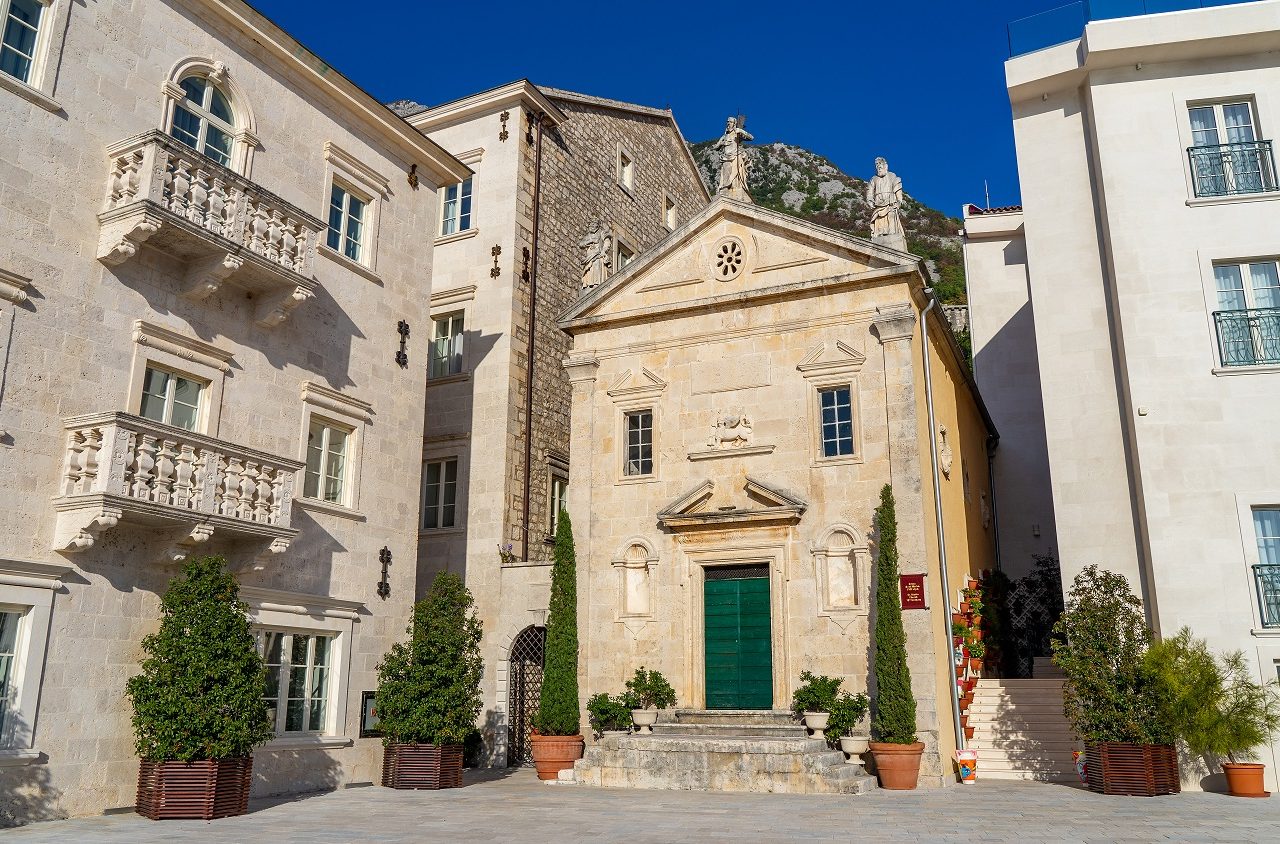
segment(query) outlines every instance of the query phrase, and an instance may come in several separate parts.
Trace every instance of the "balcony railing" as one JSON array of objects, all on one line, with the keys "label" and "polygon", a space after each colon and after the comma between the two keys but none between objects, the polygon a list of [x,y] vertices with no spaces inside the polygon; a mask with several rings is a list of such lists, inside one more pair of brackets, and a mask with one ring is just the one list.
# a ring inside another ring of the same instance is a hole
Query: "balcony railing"
[{"label": "balcony railing", "polygon": [[58,514],[54,549],[67,552],[91,548],[97,535],[124,520],[153,527],[174,529],[172,559],[181,559],[193,545],[206,541],[216,532],[237,540],[259,540],[272,552],[283,551],[297,531],[290,528],[293,485],[303,463],[120,412],[108,412],[67,419],[68,440],[60,491],[54,503]]},{"label": "balcony railing", "polygon": [[1224,367],[1270,364],[1280,364],[1280,308],[1219,311],[1213,313],[1221,362]]},{"label": "balcony railing", "polygon": [[253,182],[156,130],[123,141],[109,148],[110,166],[97,258],[111,267],[132,259],[144,242],[185,261],[184,294],[193,299],[206,299],[227,281],[261,295],[255,320],[266,328],[280,323],[296,305],[313,295],[316,284],[311,275],[315,249],[325,224]]},{"label": "balcony railing", "polygon": [[1262,628],[1280,628],[1280,565],[1274,564],[1260,564],[1253,567],[1254,576]]},{"label": "balcony railing", "polygon": [[1196,197],[1216,197],[1260,193],[1278,190],[1271,140],[1262,141],[1191,147],[1188,152]]},{"label": "balcony railing", "polygon": [[1010,22],[1007,28],[1010,56],[1013,57],[1079,38],[1088,22],[1093,21],[1235,4],[1252,0],[1081,0]]}]

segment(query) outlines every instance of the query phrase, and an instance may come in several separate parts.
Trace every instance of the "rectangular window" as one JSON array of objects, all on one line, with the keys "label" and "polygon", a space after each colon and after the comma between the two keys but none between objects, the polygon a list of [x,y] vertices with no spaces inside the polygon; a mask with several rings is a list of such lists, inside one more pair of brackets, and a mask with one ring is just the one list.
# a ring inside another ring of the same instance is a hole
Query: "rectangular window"
[{"label": "rectangular window", "polygon": [[620,150],[618,160],[618,171],[617,176],[619,184],[630,191],[634,189],[635,177],[635,165],[631,158],[624,152]]},{"label": "rectangular window", "polygon": [[558,528],[560,512],[567,509],[567,500],[568,480],[562,476],[552,474],[550,488],[550,507],[549,532],[553,537],[556,533]]},{"label": "rectangular window", "polygon": [[458,313],[433,319],[433,339],[430,347],[429,364],[429,378],[435,378],[462,373],[462,363],[464,314]]},{"label": "rectangular window", "polygon": [[1258,551],[1258,565],[1254,566],[1255,583],[1259,605],[1261,626],[1265,628],[1280,628],[1280,508],[1255,508],[1252,512]]},{"label": "rectangular window", "polygon": [[472,224],[472,204],[473,178],[468,178],[461,183],[449,186],[445,191],[442,207],[442,216],[441,235],[445,236],[469,230]]},{"label": "rectangular window", "polygon": [[1214,268],[1218,310],[1213,314],[1222,366],[1232,366],[1280,363],[1280,268],[1274,260],[1238,264],[1216,264]]},{"label": "rectangular window", "polygon": [[648,475],[653,473],[653,458],[652,437],[653,417],[651,409],[627,413],[625,417],[626,433],[625,475],[630,476]]},{"label": "rectangular window", "polygon": [[821,414],[822,453],[825,458],[853,455],[853,433],[851,395],[850,386],[826,388],[819,390]]},{"label": "rectangular window", "polygon": [[617,243],[617,258],[615,264],[617,271],[621,271],[635,259],[635,252],[620,242]]},{"label": "rectangular window", "polygon": [[0,736],[7,736],[6,721],[13,706],[16,680],[14,675],[17,658],[18,633],[23,613],[15,611],[0,611]]},{"label": "rectangular window", "polygon": [[367,202],[354,195],[335,183],[331,189],[327,243],[329,247],[358,262],[363,262],[364,246],[364,230]]},{"label": "rectangular window", "polygon": [[325,732],[329,710],[334,636],[304,632],[272,630],[258,630],[255,634],[259,651],[268,667],[264,696],[277,735]]},{"label": "rectangular window", "polygon": [[170,371],[149,365],[145,371],[139,415],[154,421],[193,431],[197,428],[200,418],[200,400],[205,387],[204,383]]},{"label": "rectangular window", "polygon": [[663,222],[668,230],[674,231],[677,226],[677,211],[674,201],[669,197],[664,198]]},{"label": "rectangular window", "polygon": [[39,32],[45,6],[38,0],[0,0],[0,8],[3,12],[3,33],[0,39],[0,71],[25,83],[29,83],[31,79],[39,37]]},{"label": "rectangular window", "polygon": [[1190,106],[1189,113],[1193,145],[1189,152],[1195,184],[1195,195],[1199,197],[1225,196],[1277,190],[1270,140],[1258,140],[1252,102],[1228,102]]},{"label": "rectangular window", "polygon": [[427,462],[424,467],[422,529],[427,530],[454,527],[456,519],[456,499],[458,462],[456,457],[442,460]]},{"label": "rectangular window", "polygon": [[304,486],[304,497],[345,505],[348,467],[348,454],[352,431],[312,417],[309,428]]}]

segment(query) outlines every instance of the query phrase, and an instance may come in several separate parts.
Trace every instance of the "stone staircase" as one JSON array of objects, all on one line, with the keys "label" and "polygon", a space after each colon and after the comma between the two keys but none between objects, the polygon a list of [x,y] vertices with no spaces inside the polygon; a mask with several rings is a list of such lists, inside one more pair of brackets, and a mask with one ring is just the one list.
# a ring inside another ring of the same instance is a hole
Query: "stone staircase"
[{"label": "stone staircase", "polygon": [[811,739],[788,711],[677,710],[661,714],[650,735],[609,734],[587,748],[584,757],[575,764],[574,780],[580,784],[609,787],[770,793],[861,794],[876,788],[875,780],[861,764],[849,764],[841,751],[829,749],[821,737]]},{"label": "stone staircase", "polygon": [[974,727],[974,738],[966,744],[978,752],[978,775],[980,779],[1079,782],[1071,753],[1080,746],[1062,712],[1062,674],[1048,659],[1036,658],[1033,670],[1034,679],[980,679],[974,691],[974,700],[968,711],[969,724]]}]

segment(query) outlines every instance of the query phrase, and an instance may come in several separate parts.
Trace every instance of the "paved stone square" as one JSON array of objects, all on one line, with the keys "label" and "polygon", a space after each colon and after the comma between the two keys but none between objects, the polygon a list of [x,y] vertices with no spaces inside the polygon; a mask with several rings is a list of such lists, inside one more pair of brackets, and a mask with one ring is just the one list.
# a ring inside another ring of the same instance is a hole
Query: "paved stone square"
[{"label": "paved stone square", "polygon": [[540,784],[527,769],[505,776],[474,780],[462,789],[439,792],[398,792],[376,787],[351,789],[289,800],[258,802],[248,816],[214,822],[153,822],[128,814],[36,824],[3,834],[5,842],[118,842],[130,844],[177,841],[342,844],[349,842],[559,842],[564,841],[623,842],[765,842],[835,840],[887,840],[1021,842],[1269,841],[1280,837],[1280,797],[1255,801],[1199,792],[1154,799],[1104,797],[1062,785],[990,781],[973,786],[897,793],[881,791],[862,796],[765,795],[604,789]]}]

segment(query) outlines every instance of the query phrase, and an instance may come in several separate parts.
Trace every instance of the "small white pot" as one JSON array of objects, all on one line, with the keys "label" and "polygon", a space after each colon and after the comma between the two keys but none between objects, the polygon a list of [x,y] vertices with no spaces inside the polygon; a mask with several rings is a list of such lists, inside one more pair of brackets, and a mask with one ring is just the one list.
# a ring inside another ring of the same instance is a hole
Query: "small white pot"
[{"label": "small white pot", "polygon": [[861,760],[861,756],[869,750],[869,736],[845,736],[840,738],[840,745],[841,749],[847,756],[846,762],[853,764],[858,764]]},{"label": "small white pot", "polygon": [[815,737],[826,728],[831,714],[827,712],[809,712],[807,711],[803,713],[803,722],[811,737]]},{"label": "small white pot", "polygon": [[656,709],[632,709],[632,717],[638,734],[652,734],[652,725],[656,723],[658,713]]}]

